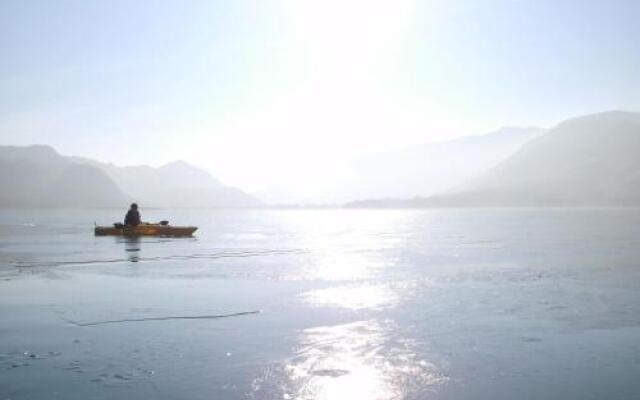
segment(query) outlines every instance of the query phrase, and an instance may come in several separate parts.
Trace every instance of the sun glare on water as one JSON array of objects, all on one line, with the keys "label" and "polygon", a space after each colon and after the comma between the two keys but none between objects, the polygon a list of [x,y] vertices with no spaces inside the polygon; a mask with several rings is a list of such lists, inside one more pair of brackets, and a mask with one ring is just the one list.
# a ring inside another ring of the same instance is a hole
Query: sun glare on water
[{"label": "sun glare on water", "polygon": [[435,388],[448,380],[433,364],[419,358],[412,350],[413,343],[394,341],[390,332],[394,327],[375,321],[362,321],[342,325],[313,328],[301,333],[299,349],[285,367],[284,399],[331,400],[374,399],[402,399],[418,386],[423,392],[430,387]]}]

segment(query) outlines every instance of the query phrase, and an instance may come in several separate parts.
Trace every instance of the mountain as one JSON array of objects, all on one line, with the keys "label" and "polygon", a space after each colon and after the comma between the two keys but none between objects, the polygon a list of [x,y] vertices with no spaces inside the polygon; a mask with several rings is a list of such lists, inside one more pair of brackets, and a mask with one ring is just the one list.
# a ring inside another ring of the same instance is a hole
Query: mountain
[{"label": "mountain", "polygon": [[445,142],[424,144],[381,153],[361,158],[353,166],[353,178],[346,182],[341,191],[345,193],[344,199],[389,198],[411,198],[419,196],[423,197],[462,187],[467,182],[500,163],[519,149],[528,141],[543,132],[540,128],[528,127],[507,127],[484,135],[469,136]]},{"label": "mountain", "polygon": [[104,172],[92,166],[78,164],[60,155],[49,146],[31,146],[27,147],[5,146],[0,146],[0,207],[109,207],[126,205],[130,200]]},{"label": "mountain", "polygon": [[7,146],[0,146],[0,207],[39,207],[43,208],[58,207],[76,208],[111,207],[126,207],[131,201],[137,201],[144,207],[202,208],[215,207],[247,207],[259,205],[258,200],[236,188],[223,185],[207,172],[180,161],[156,168],[146,166],[120,167],[84,158],[62,156],[49,146],[36,145],[27,147]]},{"label": "mountain", "polygon": [[146,166],[132,166],[122,167],[83,158],[73,158],[78,162],[98,168],[111,178],[120,188],[143,206],[148,207],[191,208],[209,208],[224,207],[239,208],[260,206],[260,201],[254,197],[236,188],[224,185],[204,170],[192,166],[182,161],[173,162],[157,168]]},{"label": "mountain", "polygon": [[433,197],[426,202],[430,205],[480,205],[503,206],[538,206],[542,205],[565,206],[603,206],[640,205],[640,124],[640,112],[611,111],[569,119],[531,141],[510,157],[467,185],[464,189],[457,192]]}]

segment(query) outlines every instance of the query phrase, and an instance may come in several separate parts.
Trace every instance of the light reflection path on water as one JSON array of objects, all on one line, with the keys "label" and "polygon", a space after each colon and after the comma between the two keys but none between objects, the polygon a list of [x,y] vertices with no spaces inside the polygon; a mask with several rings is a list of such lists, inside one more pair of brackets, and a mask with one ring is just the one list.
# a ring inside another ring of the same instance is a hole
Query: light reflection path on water
[{"label": "light reflection path on water", "polygon": [[438,367],[415,350],[416,344],[404,337],[392,319],[377,312],[395,308],[404,297],[415,290],[417,284],[412,281],[381,282],[380,276],[385,270],[394,267],[394,257],[381,257],[381,250],[397,246],[403,239],[401,234],[383,235],[406,216],[396,212],[382,213],[371,219],[366,214],[337,212],[329,215],[323,214],[296,220],[298,230],[305,233],[300,239],[300,247],[313,249],[313,260],[300,271],[308,279],[330,282],[328,286],[301,293],[298,299],[304,307],[342,309],[370,315],[374,318],[334,325],[324,325],[303,330],[298,333],[293,357],[280,366],[280,370],[266,374],[254,380],[255,398],[265,398],[260,388],[276,381],[281,381],[282,398],[308,400],[374,399],[386,400],[403,399],[418,395],[422,398],[447,382],[448,378]]},{"label": "light reflection path on water", "polygon": [[[414,350],[414,345],[411,341],[399,338],[394,334],[395,327],[392,321],[367,320],[338,325],[312,328],[302,331],[299,336],[299,344],[294,356],[281,368],[283,399],[317,400],[378,399],[402,399],[413,393],[423,396],[447,382],[448,378],[441,373],[435,365],[421,358]],[[254,380],[254,388],[258,391],[263,383],[261,378]],[[269,374],[272,380],[274,374]]]},{"label": "light reflection path on water", "polygon": [[287,221],[289,228],[299,233],[297,247],[312,250],[312,258],[296,272],[306,279],[312,279],[330,281],[365,281],[374,278],[386,269],[393,268],[395,259],[381,256],[381,252],[399,247],[406,238],[406,234],[393,230],[410,223],[412,216],[394,211],[379,212],[374,219],[367,213],[354,213],[347,210],[335,210],[327,213],[310,213],[302,216],[291,213]]},{"label": "light reflection path on water", "polygon": [[300,296],[303,301],[313,307],[339,307],[354,310],[379,309],[393,307],[400,299],[401,294],[388,285],[380,284],[360,284],[354,285],[335,286],[322,289],[317,289],[306,292]]}]

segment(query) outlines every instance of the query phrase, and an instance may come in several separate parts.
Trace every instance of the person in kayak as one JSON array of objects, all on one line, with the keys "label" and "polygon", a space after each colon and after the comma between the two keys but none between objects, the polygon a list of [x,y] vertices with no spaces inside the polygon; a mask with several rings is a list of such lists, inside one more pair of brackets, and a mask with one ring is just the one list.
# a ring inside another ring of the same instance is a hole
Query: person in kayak
[{"label": "person in kayak", "polygon": [[140,215],[138,211],[138,207],[136,203],[132,203],[125,217],[124,224],[126,226],[134,226],[134,227],[139,225],[141,221],[141,219]]}]

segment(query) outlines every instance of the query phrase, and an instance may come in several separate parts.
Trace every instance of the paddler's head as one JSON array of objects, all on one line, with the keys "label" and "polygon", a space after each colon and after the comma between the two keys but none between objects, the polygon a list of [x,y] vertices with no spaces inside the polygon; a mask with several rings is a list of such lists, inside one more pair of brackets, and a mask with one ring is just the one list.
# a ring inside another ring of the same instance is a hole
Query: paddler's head
[{"label": "paddler's head", "polygon": [[136,203],[132,203],[130,207],[131,209],[136,210],[137,210],[138,206]]}]

